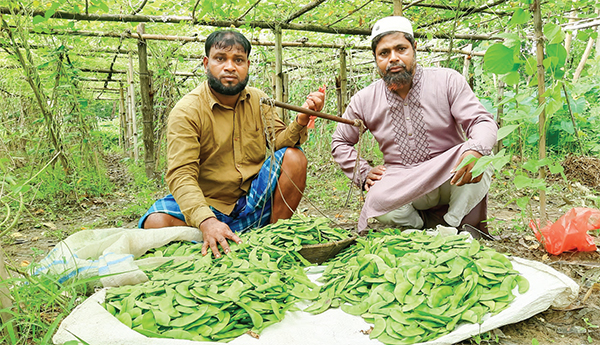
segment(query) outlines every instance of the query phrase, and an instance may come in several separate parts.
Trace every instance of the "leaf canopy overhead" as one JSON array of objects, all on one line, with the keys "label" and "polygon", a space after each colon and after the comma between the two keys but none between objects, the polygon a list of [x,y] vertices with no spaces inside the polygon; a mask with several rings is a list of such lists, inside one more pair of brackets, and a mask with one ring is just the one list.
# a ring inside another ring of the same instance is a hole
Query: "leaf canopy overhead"
[{"label": "leaf canopy overhead", "polygon": [[[349,0],[345,1],[323,0],[286,1],[282,0],[197,0],[187,1],[165,0],[35,0],[30,2],[6,0],[0,0],[0,10],[8,24],[29,30],[32,47],[37,45],[43,48],[36,53],[42,56],[62,46],[68,46],[70,54],[76,54],[79,67],[125,70],[127,61],[122,55],[111,64],[116,53],[136,52],[137,40],[131,38],[140,22],[145,22],[147,34],[194,37],[200,42],[217,27],[238,27],[254,42],[273,43],[273,27],[282,26],[284,42],[306,42],[302,44],[327,44],[368,49],[370,29],[377,20],[394,13],[394,0]],[[402,2],[403,14],[412,21],[419,47],[447,47],[459,48],[471,43],[474,51],[483,51],[494,44],[492,40],[480,46],[480,39],[504,39],[514,34],[515,25],[525,26],[521,35],[529,35],[531,31],[526,27],[530,21],[529,7],[531,0],[450,0],[446,1],[415,0]],[[547,34],[551,39],[561,40],[559,26],[567,24],[571,14],[578,21],[596,17],[594,10],[599,6],[597,0],[570,1],[565,0],[543,3],[544,18],[556,27],[549,27]],[[192,63],[187,60],[202,58],[203,44],[188,44],[179,40],[160,44],[161,55],[174,58],[181,64],[178,70],[191,71],[198,68],[198,61]],[[322,58],[327,52],[322,50],[311,53]],[[18,16],[10,14],[28,14],[16,24]],[[306,54],[288,51],[288,55],[301,56]],[[149,45],[151,54],[160,52]]]}]

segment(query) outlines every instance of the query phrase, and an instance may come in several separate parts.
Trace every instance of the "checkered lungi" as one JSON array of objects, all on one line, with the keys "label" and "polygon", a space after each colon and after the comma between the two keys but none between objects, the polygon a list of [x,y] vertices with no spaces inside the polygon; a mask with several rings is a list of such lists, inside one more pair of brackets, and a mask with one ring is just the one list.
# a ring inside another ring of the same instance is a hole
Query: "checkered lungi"
[{"label": "checkered lungi", "polygon": [[[267,157],[260,170],[257,176],[252,182],[248,194],[241,197],[238,200],[231,214],[227,215],[222,213],[211,206],[210,207],[218,220],[224,222],[230,227],[232,231],[242,233],[253,228],[258,228],[269,224],[271,212],[271,199],[281,172],[281,163],[287,146],[275,152],[274,157],[274,164],[271,164],[271,156]],[[165,197],[156,201],[143,216],[138,223],[138,227],[142,228],[145,221],[149,214],[157,212],[169,214],[185,222],[185,218],[173,196],[170,194]]]}]

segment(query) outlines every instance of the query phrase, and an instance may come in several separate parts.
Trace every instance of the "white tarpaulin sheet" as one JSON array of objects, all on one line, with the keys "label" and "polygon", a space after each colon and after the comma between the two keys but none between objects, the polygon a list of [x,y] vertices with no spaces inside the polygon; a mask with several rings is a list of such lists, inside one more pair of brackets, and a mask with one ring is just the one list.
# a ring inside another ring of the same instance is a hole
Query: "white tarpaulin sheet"
[{"label": "white tarpaulin sheet", "polygon": [[132,229],[116,228],[89,230],[82,230],[61,241],[34,269],[33,274],[44,274],[49,273],[57,275],[61,283],[76,276],[81,279],[90,277],[101,276],[100,281],[103,286],[112,286],[133,285],[147,281],[147,276],[139,267],[148,261],[133,260],[146,253],[150,249],[159,247],[174,241],[202,241],[202,234],[197,228],[189,227],[170,227],[172,228],[149,229]]},{"label": "white tarpaulin sheet", "polygon": [[[577,298],[580,288],[572,279],[548,266],[538,262],[517,258],[511,258],[515,269],[530,281],[530,290],[521,296],[515,291],[516,298],[507,309],[492,317],[484,317],[483,324],[464,324],[450,333],[435,340],[419,344],[436,345],[452,344],[469,338],[474,335],[492,330],[499,327],[524,320],[551,307],[564,308]],[[245,334],[228,343],[234,345],[307,345],[338,344],[349,345],[382,344],[376,340],[372,340],[360,331],[367,331],[371,326],[360,317],[347,314],[338,308],[315,315],[299,311],[287,313],[283,321],[266,328],[257,339]],[[92,345],[126,345],[159,344],[163,345],[204,344],[214,344],[210,342],[200,342],[184,340],[148,338],[132,330],[120,322],[102,307],[105,295],[104,289],[91,296],[79,306],[63,321],[53,339],[55,344],[62,344],[67,341],[80,339]],[[316,279],[319,275],[313,275],[310,279]]]}]

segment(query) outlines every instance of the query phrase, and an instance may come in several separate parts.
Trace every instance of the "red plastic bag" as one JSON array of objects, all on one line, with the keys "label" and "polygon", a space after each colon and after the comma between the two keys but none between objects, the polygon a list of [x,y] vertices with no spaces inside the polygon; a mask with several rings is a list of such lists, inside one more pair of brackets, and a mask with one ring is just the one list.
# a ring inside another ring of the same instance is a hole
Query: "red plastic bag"
[{"label": "red plastic bag", "polygon": [[559,218],[555,223],[548,222],[546,226],[540,229],[539,219],[530,221],[529,225],[537,238],[544,246],[547,252],[554,255],[558,255],[565,251],[596,251],[597,248],[594,242],[594,238],[587,233],[588,231],[600,228],[600,210],[588,208],[573,208],[564,215]]}]

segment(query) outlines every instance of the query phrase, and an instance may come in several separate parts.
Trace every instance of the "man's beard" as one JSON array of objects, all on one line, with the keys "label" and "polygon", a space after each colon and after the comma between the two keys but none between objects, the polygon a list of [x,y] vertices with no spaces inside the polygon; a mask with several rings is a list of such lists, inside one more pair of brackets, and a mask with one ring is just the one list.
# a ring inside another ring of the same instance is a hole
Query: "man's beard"
[{"label": "man's beard", "polygon": [[226,86],[208,70],[206,73],[209,86],[216,92],[220,94],[231,96],[239,94],[246,86],[249,80],[249,73],[245,79],[236,84],[232,86]]},{"label": "man's beard", "polygon": [[[392,91],[396,91],[403,86],[410,85],[412,82],[414,69],[416,64],[413,62],[409,69],[406,65],[402,62],[387,65],[386,72],[382,74],[382,78],[386,84],[388,88]],[[390,72],[390,68],[391,69],[399,66],[405,69],[398,72]]]}]

